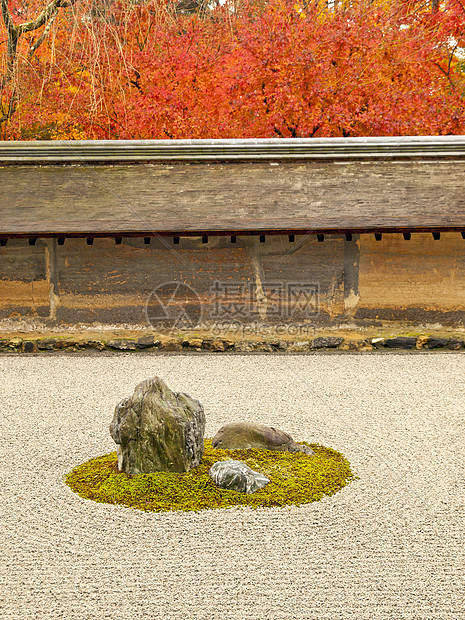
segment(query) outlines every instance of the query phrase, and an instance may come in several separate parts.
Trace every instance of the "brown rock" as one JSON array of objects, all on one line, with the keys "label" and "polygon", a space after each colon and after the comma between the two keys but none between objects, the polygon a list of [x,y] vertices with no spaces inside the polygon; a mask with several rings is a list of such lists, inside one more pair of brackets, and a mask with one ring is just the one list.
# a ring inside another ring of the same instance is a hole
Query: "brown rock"
[{"label": "brown rock", "polygon": [[21,349],[23,340],[20,338],[13,338],[9,340],[8,346],[9,348],[15,350],[19,350]]},{"label": "brown rock", "polygon": [[36,352],[38,351],[37,342],[35,341],[23,341],[22,344],[22,352],[25,353],[31,353]]},{"label": "brown rock", "polygon": [[172,339],[171,339],[164,342],[159,347],[166,351],[181,351],[182,349],[182,340]]},{"label": "brown rock", "polygon": [[105,345],[102,341],[94,340],[90,340],[85,343],[89,348],[94,349],[101,351],[105,349]]},{"label": "brown rock", "polygon": [[239,450],[246,449],[263,449],[276,451],[303,452],[310,455],[315,454],[309,447],[297,444],[289,434],[283,431],[265,425],[242,422],[228,424],[219,429],[212,441],[212,447],[219,449]]},{"label": "brown rock", "polygon": [[200,338],[193,337],[191,338],[187,338],[183,340],[182,344],[183,348],[187,348],[185,349],[200,351],[202,347],[202,342],[204,341]]},{"label": "brown rock", "polygon": [[291,343],[288,347],[288,352],[307,352],[311,350],[312,346],[310,342],[308,341],[300,341],[302,342],[297,342]]},{"label": "brown rock", "polygon": [[228,340],[220,339],[204,339],[202,343],[202,347],[204,350],[216,352],[223,352],[234,348],[234,342]]}]

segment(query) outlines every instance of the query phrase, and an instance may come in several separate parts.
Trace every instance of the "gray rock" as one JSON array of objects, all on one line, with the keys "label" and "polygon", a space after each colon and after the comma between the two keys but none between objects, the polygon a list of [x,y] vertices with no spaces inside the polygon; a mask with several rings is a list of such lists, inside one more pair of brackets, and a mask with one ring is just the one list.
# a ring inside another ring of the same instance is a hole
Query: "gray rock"
[{"label": "gray rock", "polygon": [[141,336],[137,341],[137,343],[138,347],[142,349],[149,348],[155,346],[155,340],[153,335],[149,334],[147,335]]},{"label": "gray rock", "polygon": [[340,337],[317,337],[312,341],[311,346],[312,349],[331,348],[336,348],[344,342],[344,338]]},{"label": "gray rock", "polygon": [[288,348],[288,344],[286,341],[280,340],[278,341],[270,342],[270,346],[272,347],[273,351],[286,351]]},{"label": "gray rock", "polygon": [[445,338],[428,338],[426,345],[428,349],[442,348],[447,346],[449,342],[449,339]]},{"label": "gray rock", "polygon": [[219,429],[212,441],[212,448],[233,450],[238,449],[263,449],[277,451],[302,452],[309,455],[315,454],[308,446],[297,444],[289,434],[277,429],[263,425],[243,422],[228,424]]},{"label": "gray rock", "polygon": [[387,339],[385,342],[385,346],[388,348],[411,349],[415,349],[416,347],[417,339],[413,337],[394,337],[396,338]]},{"label": "gray rock", "polygon": [[215,484],[220,487],[226,489],[249,494],[253,493],[257,490],[264,487],[270,480],[262,474],[253,470],[244,463],[236,460],[229,460],[216,462],[209,470],[209,474]]},{"label": "gray rock", "polygon": [[37,341],[37,348],[40,350],[54,350],[56,345],[56,340],[54,339],[43,339]]},{"label": "gray rock", "polygon": [[161,471],[184,472],[198,465],[203,455],[204,445],[205,416],[202,404],[183,393],[173,393],[160,378],[154,377],[137,385],[132,396],[121,401],[116,407],[114,416],[110,426],[110,434],[117,445],[118,463],[119,470],[132,475]]},{"label": "gray rock", "polygon": [[112,340],[106,343],[109,348],[119,350],[136,350],[138,347],[135,341],[120,339]]}]

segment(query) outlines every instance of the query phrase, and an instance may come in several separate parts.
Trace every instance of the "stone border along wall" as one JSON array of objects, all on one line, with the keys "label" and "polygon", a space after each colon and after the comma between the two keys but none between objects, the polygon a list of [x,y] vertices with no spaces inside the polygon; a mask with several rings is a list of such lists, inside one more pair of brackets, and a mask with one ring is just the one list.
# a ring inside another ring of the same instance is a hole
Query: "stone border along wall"
[{"label": "stone border along wall", "polygon": [[259,341],[248,340],[236,341],[218,338],[206,339],[191,337],[183,337],[168,339],[161,341],[149,334],[136,339],[90,340],[75,340],[68,338],[23,339],[18,337],[0,340],[0,353],[45,353],[50,351],[69,352],[88,350],[123,352],[139,351],[156,352],[224,352],[233,353],[266,352],[272,353],[276,352],[303,353],[321,351],[357,351],[366,352],[376,350],[440,350],[465,351],[465,340],[423,336],[416,337],[370,338],[363,340],[351,340],[340,337],[318,337],[311,340],[304,340],[297,342],[279,340]]}]

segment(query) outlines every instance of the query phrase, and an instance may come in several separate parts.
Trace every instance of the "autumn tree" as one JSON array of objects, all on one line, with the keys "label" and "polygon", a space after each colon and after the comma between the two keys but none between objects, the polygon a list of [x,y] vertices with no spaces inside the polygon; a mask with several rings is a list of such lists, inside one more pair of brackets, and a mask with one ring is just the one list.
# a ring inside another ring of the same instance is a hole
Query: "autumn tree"
[{"label": "autumn tree", "polygon": [[[16,110],[18,93],[17,70],[18,50],[24,35],[31,33],[38,33],[37,37],[29,38],[27,46],[27,57],[30,58],[38,49],[46,37],[60,9],[74,5],[77,0],[53,0],[43,7],[38,7],[33,4],[21,3],[12,6],[8,0],[1,0],[1,6],[3,23],[7,41],[3,43],[3,73],[0,77],[0,124],[8,121]],[[26,21],[20,21],[14,18],[26,15]]]},{"label": "autumn tree", "polygon": [[433,14],[430,3],[413,0],[382,0],[336,3],[329,8],[326,2],[300,3],[295,0],[243,0],[234,4],[203,4],[201,12],[160,0],[143,3],[114,2],[107,7],[104,18],[93,15],[89,4],[82,0],[76,8],[58,14],[48,34],[25,65],[17,112],[8,122],[9,137],[100,138],[152,138],[289,137],[430,134],[465,133],[465,69],[464,47],[465,11],[459,0],[445,0]]}]

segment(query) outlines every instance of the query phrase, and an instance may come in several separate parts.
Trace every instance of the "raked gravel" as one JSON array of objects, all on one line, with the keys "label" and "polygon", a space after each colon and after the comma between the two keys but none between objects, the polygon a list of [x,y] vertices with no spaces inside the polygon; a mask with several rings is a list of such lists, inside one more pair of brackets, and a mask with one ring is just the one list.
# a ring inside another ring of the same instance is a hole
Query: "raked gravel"
[{"label": "raked gravel", "polygon": [[[1,357],[0,362],[1,394],[0,515],[4,538],[1,548],[0,618],[130,619],[135,618],[192,619],[420,619],[465,618],[465,440],[465,354],[366,354],[287,356],[168,355],[142,354]],[[132,392],[136,383],[157,373],[174,389],[185,391],[205,404],[208,437],[227,421],[247,420],[273,425],[290,432],[296,439],[322,443],[343,452],[360,478],[329,499],[304,506],[254,510],[246,508],[190,513],[147,513],[80,499],[61,480],[72,467],[115,448],[107,430],[117,401]]]}]

